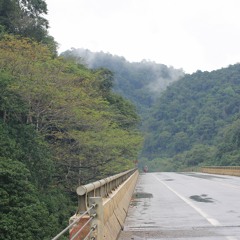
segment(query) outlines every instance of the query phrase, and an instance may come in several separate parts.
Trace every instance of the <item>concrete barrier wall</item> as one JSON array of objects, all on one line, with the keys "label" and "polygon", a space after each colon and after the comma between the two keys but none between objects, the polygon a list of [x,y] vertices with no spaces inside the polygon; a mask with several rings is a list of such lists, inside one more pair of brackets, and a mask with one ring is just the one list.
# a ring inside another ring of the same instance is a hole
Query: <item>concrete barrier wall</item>
[{"label": "concrete barrier wall", "polygon": [[230,167],[218,166],[220,167],[215,166],[217,167],[203,167],[201,168],[201,172],[205,173],[214,174],[227,175],[236,176],[240,176],[240,166]]},{"label": "concrete barrier wall", "polygon": [[[123,228],[124,223],[132,196],[133,192],[135,188],[139,173],[137,171],[127,180],[115,191],[109,196],[109,198],[103,200],[103,236],[102,236],[104,240],[116,240],[120,232]],[[99,239],[97,240],[103,240],[101,239],[97,238]]]},{"label": "concrete barrier wall", "polygon": [[[75,240],[80,240],[84,239],[87,234],[92,226],[97,225],[97,228],[93,235],[97,240],[116,240],[122,229],[124,224],[128,209],[132,196],[133,192],[135,188],[139,173],[137,170],[131,176],[111,193],[109,194],[108,198],[94,197],[89,198],[89,205],[97,204],[96,209],[92,210],[91,214],[97,213],[97,217],[92,220],[91,225],[87,225],[87,233],[86,231],[79,235]],[[70,239],[83,225],[89,217],[88,216],[75,225],[70,231]],[[79,215],[74,215],[70,220],[70,222],[74,220]]]}]

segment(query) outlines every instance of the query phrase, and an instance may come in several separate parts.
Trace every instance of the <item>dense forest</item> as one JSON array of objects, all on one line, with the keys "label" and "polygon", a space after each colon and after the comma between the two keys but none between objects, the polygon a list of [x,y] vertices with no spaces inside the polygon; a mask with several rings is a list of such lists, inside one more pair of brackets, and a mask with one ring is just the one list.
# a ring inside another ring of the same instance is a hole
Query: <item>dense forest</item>
[{"label": "dense forest", "polygon": [[0,217],[0,239],[12,239],[37,240],[50,239],[66,226],[69,218],[77,208],[75,188],[80,184],[84,184],[134,167],[134,163],[138,157],[140,167],[147,164],[151,171],[176,171],[206,165],[240,165],[240,63],[212,72],[197,72],[193,74],[185,74],[183,70],[144,60],[138,63],[131,63],[122,57],[104,53],[94,53],[89,50],[79,49],[71,49],[58,56],[56,40],[48,33],[49,23],[44,17],[47,13],[47,6],[45,0],[0,0],[0,183],[1,210]]},{"label": "dense forest", "polygon": [[220,70],[209,72],[204,72],[198,71],[191,75],[186,75],[181,79],[170,86],[162,93],[154,106],[147,121],[148,127],[145,136],[145,141],[142,156],[149,160],[148,162],[150,169],[161,170],[170,170],[172,171],[196,166],[207,165],[240,165],[240,119],[240,64],[236,64]]},{"label": "dense forest", "polygon": [[137,63],[131,63],[121,57],[102,52],[94,53],[88,50],[82,49],[71,49],[61,55],[93,68],[102,67],[108,67],[115,75],[114,90],[131,100],[136,106],[142,121],[141,129],[144,135],[144,145],[142,151],[139,155],[140,162],[140,166],[147,164],[152,171],[173,171],[186,169],[203,165],[240,165],[240,153],[238,149],[240,140],[238,136],[239,132],[240,90],[239,82],[240,76],[240,65],[238,64],[226,68],[211,72],[204,72],[198,71],[193,74],[186,74],[180,69],[176,69],[152,62],[144,61]]},{"label": "dense forest", "polygon": [[71,60],[57,56],[57,43],[48,33],[48,21],[43,17],[47,12],[47,7],[44,0],[32,1],[10,0],[0,0],[0,183],[1,208],[0,221],[0,239],[15,239],[34,240],[50,239],[68,224],[69,217],[73,214],[77,207],[75,190],[78,185],[99,179],[132,168],[142,143],[142,136],[137,128],[140,120],[132,103],[113,91],[113,75],[111,71],[101,68],[92,70]]},{"label": "dense forest", "polygon": [[163,64],[158,64],[154,62],[143,60],[140,62],[131,62],[127,61],[124,57],[113,55],[109,53],[99,52],[92,52],[86,49],[76,49],[72,48],[72,49],[60,54],[66,58],[75,59],[77,62],[85,65],[92,69],[101,68],[101,67],[106,68],[112,71],[114,75],[114,81],[113,90],[118,93],[130,100],[137,107],[138,112],[143,119],[148,113],[150,107],[153,106],[160,93],[172,82],[176,81],[185,74],[182,69],[176,69],[172,67],[168,67]]}]

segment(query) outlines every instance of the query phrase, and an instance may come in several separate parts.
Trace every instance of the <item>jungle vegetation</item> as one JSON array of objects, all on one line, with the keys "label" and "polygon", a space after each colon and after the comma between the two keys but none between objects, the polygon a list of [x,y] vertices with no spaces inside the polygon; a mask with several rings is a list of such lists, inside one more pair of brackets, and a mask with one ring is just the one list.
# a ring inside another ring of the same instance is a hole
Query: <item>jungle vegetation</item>
[{"label": "jungle vegetation", "polygon": [[0,239],[14,239],[35,240],[50,239],[66,226],[69,218],[76,211],[77,203],[75,190],[77,186],[132,168],[136,159],[140,161],[139,166],[147,164],[150,171],[177,171],[204,165],[240,165],[240,63],[211,72],[198,71],[193,74],[185,74],[183,70],[144,60],[138,63],[130,63],[125,58],[103,53],[93,53],[88,50],[71,49],[57,56],[57,44],[54,39],[48,32],[49,23],[44,16],[47,14],[47,6],[44,0],[0,0],[0,183],[1,210],[0,217]]},{"label": "jungle vegetation", "polygon": [[114,79],[113,90],[131,101],[136,107],[138,112],[142,118],[148,118],[149,110],[154,104],[159,95],[159,93],[166,89],[172,82],[176,81],[184,75],[184,71],[181,69],[176,69],[171,66],[169,67],[163,64],[159,64],[148,60],[143,60],[140,62],[129,62],[123,57],[102,52],[92,52],[86,49],[77,49],[73,48],[60,54],[66,58],[73,59],[77,62],[85,65],[92,69],[101,68],[108,68],[114,75]]},{"label": "jungle vegetation", "polygon": [[76,189],[78,185],[87,183],[134,167],[134,162],[141,147],[142,137],[137,127],[140,120],[132,103],[116,93],[112,91],[113,73],[107,69],[101,68],[92,70],[81,64],[57,56],[56,51],[57,45],[53,37],[48,35],[48,22],[43,16],[47,11],[46,1],[0,0],[0,147],[0,194],[1,198],[0,231],[0,239],[12,239],[37,240],[50,239],[54,236],[68,224],[69,217],[75,213],[77,206]]},{"label": "jungle vegetation", "polygon": [[142,120],[141,129],[144,135],[144,146],[139,156],[141,168],[146,163],[151,171],[176,171],[206,165],[240,165],[239,139],[240,83],[240,65],[236,64],[225,68],[210,72],[206,72],[198,71],[192,74],[186,74],[180,69],[175,69],[162,64],[158,64],[144,60],[138,63],[131,63],[121,57],[102,52],[94,53],[88,50],[80,49],[72,49],[63,53],[64,56],[72,57],[81,62],[93,68],[104,66],[110,69],[115,75],[114,90],[131,100],[136,106]]},{"label": "jungle vegetation", "polygon": [[240,64],[236,64],[222,69],[210,72],[205,72],[197,71],[195,74],[187,75],[167,88],[166,91],[162,92],[153,108],[147,122],[148,127],[145,133],[145,141],[142,154],[142,157],[147,158],[150,168],[158,170],[162,169],[169,170],[178,170],[205,165],[214,165],[233,166],[240,165],[240,152],[239,148],[240,138],[240,70]]}]

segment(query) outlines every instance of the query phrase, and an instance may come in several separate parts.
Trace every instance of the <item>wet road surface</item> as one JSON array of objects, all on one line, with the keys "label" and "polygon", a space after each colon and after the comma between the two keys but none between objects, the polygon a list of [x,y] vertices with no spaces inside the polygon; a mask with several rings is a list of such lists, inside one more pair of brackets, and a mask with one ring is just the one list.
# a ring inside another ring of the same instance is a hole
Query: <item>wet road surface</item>
[{"label": "wet road surface", "polygon": [[149,240],[156,239],[179,240],[240,240],[240,178],[236,177],[205,174],[201,173],[147,173],[140,175],[128,212],[123,231],[122,231],[118,240]]}]

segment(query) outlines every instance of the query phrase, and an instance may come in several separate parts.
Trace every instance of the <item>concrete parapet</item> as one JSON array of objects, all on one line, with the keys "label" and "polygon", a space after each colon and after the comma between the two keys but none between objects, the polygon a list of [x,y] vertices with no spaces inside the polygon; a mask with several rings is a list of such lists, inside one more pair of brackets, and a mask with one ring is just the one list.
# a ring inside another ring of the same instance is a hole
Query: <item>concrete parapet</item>
[{"label": "concrete parapet", "polygon": [[[88,233],[93,225],[97,225],[96,229],[91,236],[98,240],[116,240],[120,232],[123,228],[124,223],[132,196],[133,192],[135,188],[139,173],[137,170],[132,175],[106,197],[102,198],[103,197],[89,197],[89,201],[88,205],[96,204],[96,208],[92,209],[90,212],[91,215],[96,213],[97,217],[92,220],[90,225],[87,226]],[[89,216],[82,220],[73,227],[70,232],[70,239],[86,222]],[[84,231],[79,237],[74,239],[81,240],[85,238],[83,237],[88,234]],[[77,215],[75,217],[78,217],[78,213]],[[73,221],[74,220],[74,216],[73,217]]]},{"label": "concrete parapet", "polygon": [[227,175],[236,176],[240,176],[240,166],[213,166],[209,167],[203,167],[201,168],[201,172],[205,173],[214,174]]},{"label": "concrete parapet", "polygon": [[132,196],[138,177],[139,174],[137,170],[136,172],[115,191],[108,198],[103,201],[104,221],[103,225],[104,223],[103,239],[106,240],[112,240],[117,239],[118,236],[120,232],[123,228],[124,223]]}]

